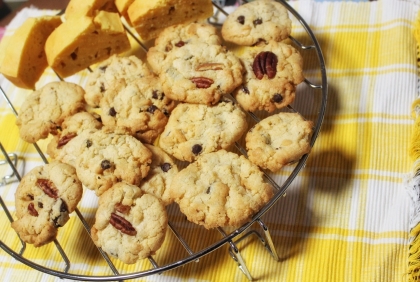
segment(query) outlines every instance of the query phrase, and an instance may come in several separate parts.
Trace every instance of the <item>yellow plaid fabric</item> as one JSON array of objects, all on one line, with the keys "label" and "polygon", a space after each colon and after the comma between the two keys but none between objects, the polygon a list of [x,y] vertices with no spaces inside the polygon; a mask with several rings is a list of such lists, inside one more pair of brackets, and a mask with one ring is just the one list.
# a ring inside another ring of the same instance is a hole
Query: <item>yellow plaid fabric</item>
[{"label": "yellow plaid fabric", "polygon": [[[298,1],[290,3],[303,17],[316,35],[325,57],[329,88],[328,106],[322,130],[303,170],[290,186],[286,195],[262,218],[270,230],[280,261],[274,260],[255,236],[248,236],[237,244],[252,277],[259,281],[408,281],[408,258],[410,242],[410,221],[413,214],[413,202],[403,182],[412,166],[407,150],[413,123],[410,107],[418,93],[416,45],[413,30],[418,8],[417,3],[408,1],[348,2],[326,2]],[[226,245],[196,261],[164,273],[139,279],[139,281],[248,281],[230,257]],[[73,216],[67,225],[60,230],[58,239],[71,261],[69,272],[84,275],[113,275],[90,240],[77,217]],[[19,139],[14,116],[6,102],[0,99],[0,141],[8,152],[25,153],[25,161],[18,161],[21,174],[41,162],[34,148]],[[0,277],[2,281],[55,281],[61,281],[56,277],[41,273],[19,262],[0,249]],[[38,249],[28,245],[23,256],[43,266],[63,271],[65,265],[53,243]],[[169,231],[164,246],[153,258],[160,266],[188,256]],[[199,229],[189,230],[179,225],[192,250],[221,236],[218,232]],[[0,240],[18,253],[21,245],[4,212],[0,209]],[[93,224],[94,209],[97,199],[87,190],[79,207],[89,224]],[[1,85],[17,108],[30,92],[16,89],[7,80],[0,78]],[[13,214],[15,182],[0,187],[0,195]],[[130,267],[112,260],[121,274],[150,268],[150,262],[146,260]],[[317,79],[316,58],[304,55],[306,78]],[[300,39],[306,32],[293,16],[293,37]],[[48,69],[38,85],[42,85],[56,77]],[[83,84],[87,75],[82,73],[67,80]],[[6,166],[0,166],[2,174],[10,173]],[[47,141],[38,143],[42,149]]]}]

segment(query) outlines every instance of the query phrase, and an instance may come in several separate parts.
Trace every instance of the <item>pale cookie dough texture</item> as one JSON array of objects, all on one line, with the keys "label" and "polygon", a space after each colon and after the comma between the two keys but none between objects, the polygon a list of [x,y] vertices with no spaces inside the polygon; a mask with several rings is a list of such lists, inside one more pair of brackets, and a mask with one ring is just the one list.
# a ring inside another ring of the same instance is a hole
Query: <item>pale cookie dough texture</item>
[{"label": "pale cookie dough texture", "polygon": [[201,41],[213,45],[221,45],[222,41],[221,37],[218,34],[217,29],[213,25],[201,23],[191,23],[189,24],[183,24],[171,26],[163,30],[156,39],[153,47],[150,48],[147,54],[147,59],[153,71],[157,73],[161,72],[162,68],[162,63],[170,52],[195,41]]},{"label": "pale cookie dough texture", "polygon": [[208,229],[219,227],[237,227],[251,220],[253,215],[259,211],[273,196],[273,187],[264,181],[263,174],[258,167],[244,157],[224,150],[221,150],[214,153],[204,155],[179,172],[173,180],[170,189],[170,194],[179,205],[181,212],[186,215],[188,220],[192,222],[203,226]]},{"label": "pale cookie dough texture", "polygon": [[82,184],[77,177],[75,169],[72,166],[58,162],[50,162],[52,163],[36,167],[26,174],[22,179],[18,186],[15,194],[16,220],[12,223],[12,227],[19,235],[22,240],[27,243],[32,244],[36,247],[42,246],[54,240],[57,235],[57,229],[63,226],[69,219],[69,214],[74,211],[82,196],[83,190]]},{"label": "pale cookie dough texture", "polygon": [[168,98],[162,90],[159,83],[159,79],[153,75],[139,78],[129,83],[124,80],[116,81],[112,87],[106,92],[100,104],[102,121],[108,128],[123,130],[145,143],[152,144],[162,131],[163,131],[169,116],[175,106],[175,102]]},{"label": "pale cookie dough texture", "polygon": [[251,112],[261,110],[269,112],[286,107],[294,101],[297,85],[301,83],[304,79],[303,72],[303,59],[301,54],[291,45],[279,42],[271,41],[267,44],[262,44],[252,47],[245,47],[241,55],[239,56],[245,67],[246,71],[244,78],[243,84],[234,91],[234,95],[239,104],[246,110]]},{"label": "pale cookie dough texture", "polygon": [[191,162],[197,159],[201,155],[213,152],[222,149],[229,149],[234,142],[240,139],[243,134],[247,131],[248,127],[246,119],[246,115],[239,106],[228,99],[224,99],[216,105],[210,106],[195,104],[181,103],[175,108],[170,117],[168,123],[159,139],[159,146],[166,152],[179,160]]},{"label": "pale cookie dough texture", "polygon": [[168,224],[168,220],[165,207],[159,199],[152,195],[144,192],[137,186],[124,183],[117,183],[100,197],[98,209],[96,213],[95,222],[91,230],[92,239],[95,244],[109,254],[128,264],[132,264],[151,255],[155,254],[164,241]]},{"label": "pale cookie dough texture", "polygon": [[244,70],[242,64],[236,56],[224,46],[211,44],[201,41],[196,40],[172,50],[163,61],[159,62],[162,67],[158,73],[163,90],[168,97],[174,100],[188,103],[212,105],[217,103],[224,94],[229,94],[242,83],[242,77]]},{"label": "pale cookie dough texture", "polygon": [[240,45],[251,46],[262,41],[267,42],[272,40],[277,41],[281,41],[288,38],[291,32],[291,21],[289,18],[288,11],[281,3],[271,0],[259,0],[247,3],[240,6],[233,12],[229,14],[222,26],[222,35],[225,40]]},{"label": "pale cookie dough texture", "polygon": [[152,153],[152,161],[149,172],[146,178],[143,179],[140,188],[144,191],[148,193],[152,194],[161,200],[165,206],[170,205],[173,201],[169,195],[169,187],[172,180],[178,172],[178,168],[171,156],[170,156],[160,148],[156,146],[145,144],[145,145]]},{"label": "pale cookie dough texture", "polygon": [[102,128],[102,124],[100,120],[100,116],[98,114],[86,112],[79,112],[65,119],[61,126],[62,130],[52,138],[47,147],[47,153],[51,158],[74,166],[76,157],[80,154],[84,143],[88,138],[90,134]]},{"label": "pale cookie dough texture", "polygon": [[96,195],[100,196],[104,192],[117,182],[124,182],[135,185],[139,185],[142,179],[146,177],[149,171],[151,162],[152,154],[142,143],[132,136],[107,132],[102,130],[91,133],[89,137],[85,142],[82,151],[75,161],[76,171],[79,178],[87,188],[95,191]]},{"label": "pale cookie dough texture", "polygon": [[134,55],[128,56],[121,56],[113,55],[108,59],[98,64],[98,66],[89,74],[85,88],[86,93],[85,95],[85,99],[88,104],[94,107],[99,107],[101,99],[103,98],[105,92],[116,82],[121,79],[129,83],[139,78],[150,75],[151,73],[147,65]]},{"label": "pale cookie dough texture", "polygon": [[73,83],[61,81],[49,83],[27,96],[20,109],[16,123],[19,128],[20,137],[24,140],[30,143],[34,143],[41,139],[47,138],[50,133],[54,135],[58,133],[58,130],[61,126],[65,118],[70,116],[85,109],[84,92],[83,88]]},{"label": "pale cookie dough texture", "polygon": [[246,135],[246,147],[249,160],[264,169],[268,169],[273,172],[277,172],[286,165],[296,162],[305,154],[309,153],[311,149],[310,140],[313,133],[313,122],[305,120],[299,113],[290,113],[282,112],[268,117],[262,120],[253,127]]}]

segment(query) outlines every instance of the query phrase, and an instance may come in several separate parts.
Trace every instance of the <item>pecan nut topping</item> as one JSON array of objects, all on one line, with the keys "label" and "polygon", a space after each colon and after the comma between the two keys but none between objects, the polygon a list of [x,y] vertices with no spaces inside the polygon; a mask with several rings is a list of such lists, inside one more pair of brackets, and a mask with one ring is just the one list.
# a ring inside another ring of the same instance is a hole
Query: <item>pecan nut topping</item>
[{"label": "pecan nut topping", "polygon": [[205,63],[198,65],[195,70],[198,71],[216,70],[223,70],[224,66],[222,63]]},{"label": "pecan nut topping", "polygon": [[128,214],[131,208],[131,206],[125,205],[124,205],[121,203],[116,203],[114,207],[116,211],[117,211],[123,214]]},{"label": "pecan nut topping", "polygon": [[72,139],[78,135],[75,133],[68,133],[70,134],[66,134],[66,135],[61,137],[57,143],[57,147],[58,149],[65,145]]},{"label": "pecan nut topping", "polygon": [[252,68],[254,73],[256,77],[260,80],[266,75],[270,79],[274,78],[277,72],[277,65],[278,61],[277,56],[273,53],[269,51],[264,51],[266,52],[261,52],[255,57]]},{"label": "pecan nut topping", "polygon": [[198,88],[202,88],[206,89],[210,87],[214,82],[212,79],[204,77],[194,77],[190,79],[196,86]]},{"label": "pecan nut topping", "polygon": [[130,222],[125,219],[122,217],[114,213],[111,213],[110,224],[118,230],[119,230],[123,233],[131,236],[135,236],[137,233],[137,232]]},{"label": "pecan nut topping", "polygon": [[34,203],[31,202],[30,204],[29,202],[28,209],[29,214],[35,217],[37,217],[39,215],[36,209],[35,208]]},{"label": "pecan nut topping", "polygon": [[36,181],[36,185],[46,194],[50,197],[54,199],[56,199],[58,198],[57,189],[53,183],[53,182],[47,179],[39,179]]}]

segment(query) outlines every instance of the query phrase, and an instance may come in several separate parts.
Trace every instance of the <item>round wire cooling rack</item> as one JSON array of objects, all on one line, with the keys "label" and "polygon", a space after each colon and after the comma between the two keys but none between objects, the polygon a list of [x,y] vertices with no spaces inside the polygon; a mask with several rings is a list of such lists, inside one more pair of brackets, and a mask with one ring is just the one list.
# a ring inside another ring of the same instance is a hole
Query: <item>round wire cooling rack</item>
[{"label": "round wire cooling rack", "polygon": [[[75,280],[92,281],[109,281],[133,279],[161,273],[198,260],[207,254],[225,245],[229,245],[229,253],[240,269],[249,280],[253,280],[247,268],[237,245],[241,240],[251,235],[256,235],[275,260],[279,260],[267,225],[262,221],[262,217],[273,207],[281,197],[285,195],[287,189],[304,166],[309,155],[307,153],[296,163],[290,173],[281,180],[274,180],[270,173],[265,173],[266,178],[276,190],[274,197],[247,223],[233,231],[227,231],[221,228],[217,228],[221,238],[195,251],[189,244],[187,239],[183,237],[178,227],[169,220],[169,228],[176,239],[187,255],[180,259],[159,265],[152,256],[148,258],[151,265],[150,269],[121,274],[107,254],[98,247],[98,251],[109,267],[112,275],[82,275],[70,272],[71,262],[59,241],[55,240],[54,244],[65,265],[63,270],[59,270],[39,264],[23,256],[27,245],[20,239],[21,248],[19,252],[15,251],[1,240],[0,247],[8,254],[20,262],[38,271],[58,277]],[[309,26],[305,21],[286,1],[276,0],[285,6],[293,17],[302,27],[305,36],[298,39],[290,35],[291,42],[299,49],[304,56],[307,54],[316,57],[316,71],[310,70],[311,80],[305,73],[304,87],[299,87],[296,96],[309,95],[316,102],[311,105],[317,109],[308,111],[304,108],[299,108],[305,103],[296,102],[292,106],[288,106],[288,110],[305,114],[311,115],[314,122],[314,130],[310,144],[314,146],[322,125],[327,103],[327,81],[324,58],[319,44],[314,34]],[[3,176],[0,182],[0,188],[13,182],[22,180],[17,167],[19,157],[14,153],[7,152],[0,141],[0,148],[5,159],[0,161],[0,165],[9,165],[12,172]],[[208,20],[211,24],[218,25],[217,15],[228,15],[223,6],[224,1],[214,1],[213,4],[216,12],[214,17]],[[83,213],[76,209],[76,214],[87,233],[90,237],[90,226]],[[17,112],[5,91],[0,86],[0,92],[13,112],[17,117]],[[13,223],[13,218],[5,202],[0,195],[0,203],[9,221]],[[49,163],[39,146],[34,143],[35,148],[44,163]],[[138,40],[130,28],[126,27],[127,32],[147,51],[146,47]],[[236,149],[246,156],[246,151],[241,144],[236,143]],[[263,236],[259,232],[250,228],[255,223],[261,228]],[[261,119],[253,113],[249,113],[250,118],[257,122]],[[194,226],[192,228],[200,229],[202,227]],[[157,252],[166,251],[161,249]]]}]

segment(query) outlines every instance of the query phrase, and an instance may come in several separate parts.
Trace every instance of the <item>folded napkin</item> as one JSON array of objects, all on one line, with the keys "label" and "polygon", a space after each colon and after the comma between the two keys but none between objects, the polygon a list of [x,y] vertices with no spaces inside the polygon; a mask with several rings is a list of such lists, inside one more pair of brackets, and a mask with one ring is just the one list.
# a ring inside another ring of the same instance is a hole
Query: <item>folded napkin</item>
[{"label": "folded napkin", "polygon": [[[419,200],[416,190],[420,185],[415,183],[413,161],[409,156],[410,142],[415,119],[412,115],[411,105],[418,95],[416,40],[413,32],[419,7],[415,1],[341,2],[319,2],[303,0],[288,2],[308,23],[319,42],[325,58],[329,88],[328,105],[321,132],[304,168],[288,189],[286,195],[262,218],[270,230],[279,261],[274,260],[254,235],[236,243],[253,278],[260,281],[404,281],[415,278],[420,266],[415,259]],[[179,281],[248,281],[230,257],[226,246],[218,249],[196,262],[156,275],[139,279],[143,281],[166,281],[171,279]],[[77,218],[73,216],[66,226],[59,230],[59,238],[72,262],[69,272],[87,275],[111,275],[110,271],[91,242]],[[0,98],[0,141],[8,152],[16,152],[25,158],[24,164],[20,163],[21,173],[42,162],[33,147],[19,140],[14,122],[15,118],[6,102]],[[0,277],[5,281],[26,281],[28,276],[33,281],[61,281],[57,278],[34,270],[0,251]],[[27,246],[24,256],[42,265],[60,270],[64,268],[62,260],[54,246],[51,244],[40,249]],[[169,234],[162,249],[154,256],[158,264],[162,265],[186,256],[185,251],[175,248],[173,235]],[[20,244],[6,216],[0,211],[0,224],[7,227],[0,230],[0,240],[18,252]],[[17,89],[1,76],[0,84],[17,109],[29,92]],[[86,217],[89,224],[93,223],[95,197],[87,191],[80,205],[80,210]],[[319,79],[316,57],[304,55],[306,76],[310,81]],[[0,187],[0,195],[13,214],[15,182]],[[186,237],[193,246],[204,241],[218,233],[193,230],[194,234],[186,230]],[[147,260],[134,266],[125,266],[115,261],[116,267],[122,273],[151,268]],[[296,18],[292,16],[293,22],[292,36],[298,39],[303,38],[306,32]],[[39,85],[55,79],[51,71],[47,69]],[[86,75],[82,73],[67,80],[84,84]],[[23,20],[18,13],[18,24]],[[16,27],[10,26],[6,34]],[[40,148],[46,145],[40,141]]]}]

